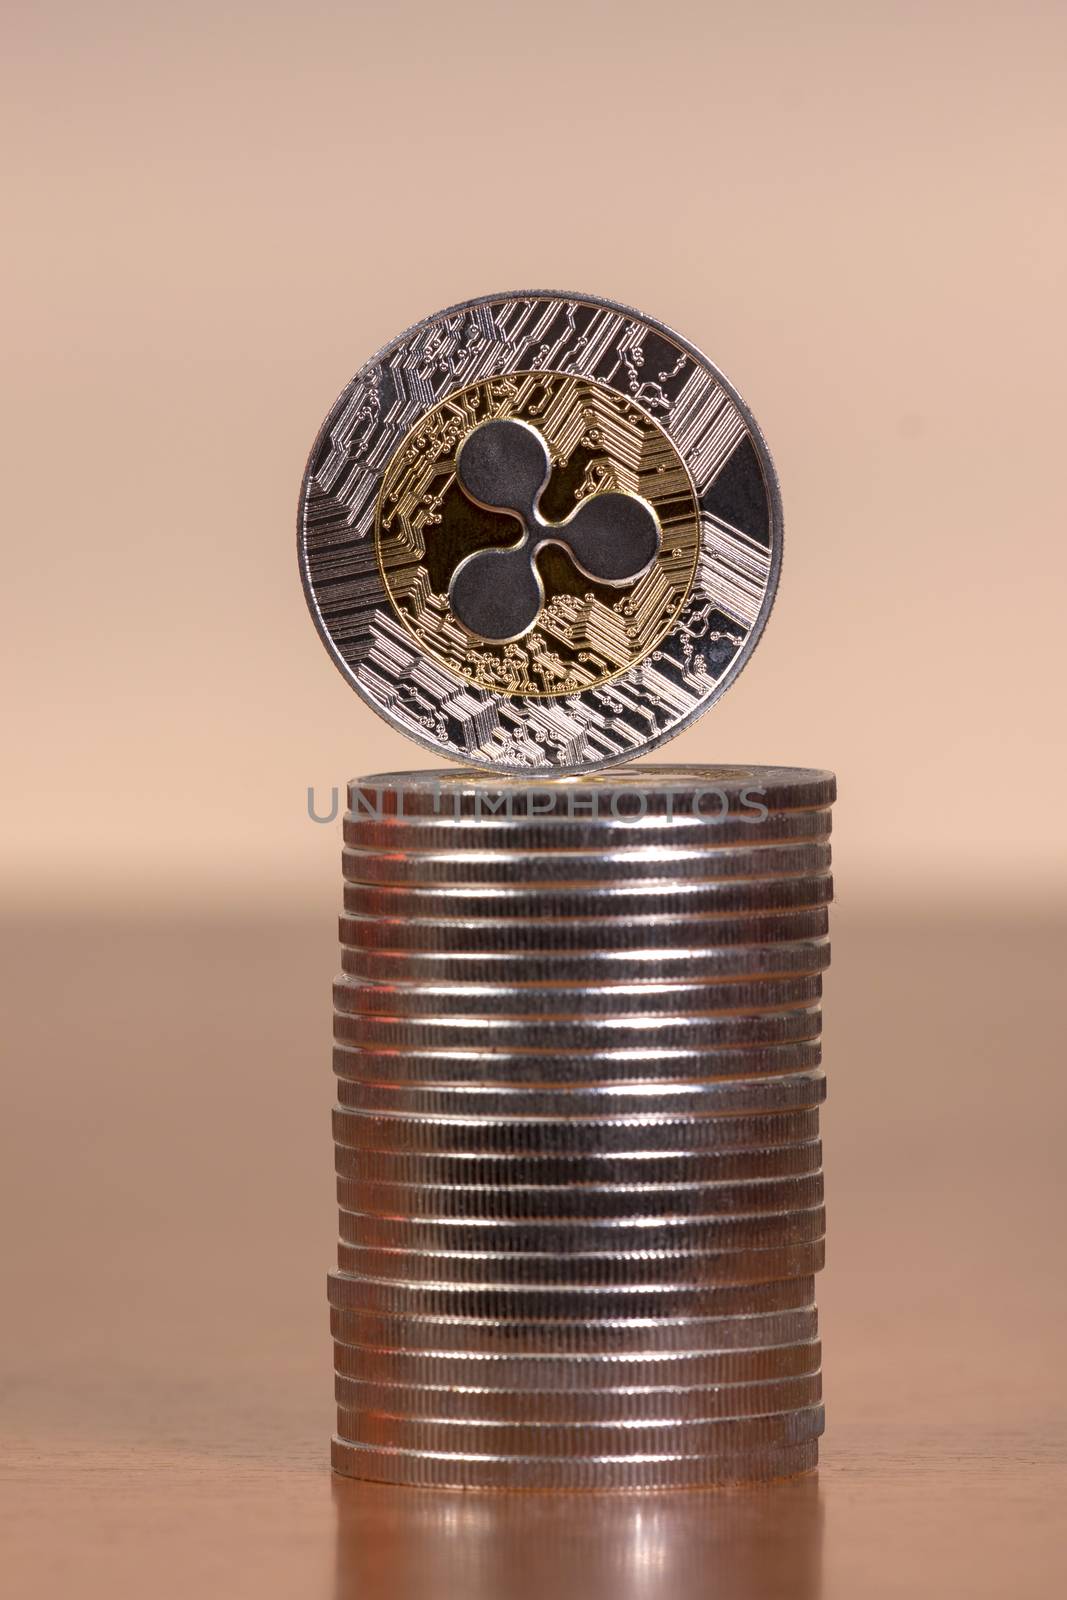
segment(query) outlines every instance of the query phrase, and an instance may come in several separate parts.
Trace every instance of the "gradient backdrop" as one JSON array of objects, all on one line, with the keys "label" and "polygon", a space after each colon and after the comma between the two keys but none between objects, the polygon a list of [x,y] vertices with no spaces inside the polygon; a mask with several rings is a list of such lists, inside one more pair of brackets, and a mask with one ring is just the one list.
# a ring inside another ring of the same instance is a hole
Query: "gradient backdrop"
[{"label": "gradient backdrop", "polygon": [[1051,863],[1044,811],[1064,776],[1059,710],[1064,571],[1063,85],[1067,16],[1061,3],[648,5],[551,0],[536,5],[116,4],[23,7],[10,19],[6,103],[5,563],[11,604],[3,632],[12,815],[0,840],[17,897],[227,899],[235,893],[321,900],[334,868],[333,841],[304,821],[304,791],[367,769],[423,764],[418,749],[371,717],[330,664],[305,613],[293,555],[296,498],[305,455],[332,398],[370,353],[414,319],[474,293],[519,287],[586,288],[649,310],[703,346],[752,404],[778,464],[786,509],[786,560],[775,617],[749,669],[715,712],[672,746],[671,758],[835,765],[842,777],[841,860],[849,893],[1058,894],[1067,866]]},{"label": "gradient backdrop", "polygon": [[[1062,986],[1067,858],[1063,845],[1065,95],[1066,10],[1061,0],[815,0],[802,4],[539,0],[538,4],[69,0],[10,9],[4,47],[4,594],[3,968],[14,1002],[0,1191],[10,1309],[0,1321],[9,1435],[22,1451],[10,1557],[19,1594],[347,1594],[367,1547],[328,1503],[329,1357],[322,1278],[331,1255],[329,992],[339,888],[339,828],[310,823],[305,802],[358,772],[427,765],[426,755],[376,719],[332,668],[307,615],[295,563],[294,515],[304,458],[332,398],[371,352],[414,319],[469,295],[528,286],[589,290],[647,309],[705,348],[754,408],[778,464],[787,516],[784,576],[765,639],[726,700],[669,748],[669,760],[832,765],[839,773],[835,966],[828,987],[830,1265],[821,1288],[827,1341],[826,1594],[1051,1595],[1053,1419],[1062,1415]],[[635,1523],[623,1592],[687,1595],[685,1541],[653,1565]],[[464,1572],[456,1591],[499,1600],[503,1589]]]}]

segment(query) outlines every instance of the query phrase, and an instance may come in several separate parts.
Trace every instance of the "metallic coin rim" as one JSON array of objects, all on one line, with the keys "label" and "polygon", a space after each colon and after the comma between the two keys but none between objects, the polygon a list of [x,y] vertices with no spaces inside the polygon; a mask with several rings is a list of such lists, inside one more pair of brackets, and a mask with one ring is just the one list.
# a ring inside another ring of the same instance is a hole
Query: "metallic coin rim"
[{"label": "metallic coin rim", "polygon": [[337,1243],[337,1259],[339,1271],[420,1286],[545,1289],[598,1287],[632,1292],[637,1288],[685,1289],[748,1285],[794,1277],[806,1278],[821,1271],[825,1260],[824,1238],[806,1243],[718,1250],[601,1252],[578,1254],[408,1250]]},{"label": "metallic coin rim", "polygon": [[828,936],[829,901],[818,905],[684,918],[673,914],[607,921],[595,916],[562,920],[521,921],[517,918],[428,917],[385,917],[344,910],[341,915],[342,942],[353,948],[427,951],[439,948],[477,954],[484,950],[530,950],[539,953],[626,951],[707,947],[751,947]]},{"label": "metallic coin rim", "polygon": [[[818,1312],[813,1300],[815,1280],[789,1280],[795,1303],[785,1308],[708,1316],[701,1311],[686,1314],[648,1299],[637,1314],[613,1314],[603,1292],[578,1300],[571,1294],[564,1303],[572,1309],[569,1316],[519,1316],[500,1314],[503,1307],[516,1308],[516,1294],[475,1291],[480,1313],[419,1309],[418,1296],[400,1296],[400,1308],[330,1306],[330,1329],[334,1340],[349,1343],[380,1341],[380,1346],[404,1352],[525,1359],[533,1355],[547,1359],[654,1358],[676,1354],[694,1357],[755,1354],[786,1344],[807,1343],[818,1339]],[[748,1286],[745,1293],[750,1303],[764,1286]],[[484,1309],[486,1304],[497,1307],[491,1314]],[[456,1304],[470,1305],[469,1296]]]},{"label": "metallic coin rim", "polygon": [[732,1113],[716,1116],[621,1117],[610,1121],[599,1119],[514,1119],[409,1116],[377,1112],[367,1113],[335,1107],[333,1113],[334,1145],[360,1150],[397,1153],[513,1155],[551,1159],[560,1155],[639,1154],[770,1149],[778,1145],[806,1144],[819,1136],[818,1109],[786,1112]]},{"label": "metallic coin rim", "polygon": [[335,1145],[335,1172],[342,1177],[388,1174],[380,1181],[457,1182],[495,1187],[504,1184],[636,1182],[730,1182],[749,1177],[805,1174],[822,1169],[821,1139],[815,1136],[779,1145],[760,1145],[747,1149],[693,1150],[686,1146],[669,1151],[580,1151],[551,1154],[394,1150]]},{"label": "metallic coin rim", "polygon": [[713,984],[693,983],[680,979],[559,986],[464,982],[379,981],[343,971],[334,981],[332,993],[335,1010],[347,1015],[412,1020],[462,1017],[545,1020],[639,1017],[761,1014],[789,1007],[814,1005],[822,998],[822,974],[772,975],[755,979],[727,980]]},{"label": "metallic coin rim", "polygon": [[[797,810],[830,809],[837,798],[835,773],[828,769],[742,763],[692,764],[647,763],[627,758],[612,771],[609,764],[587,769],[593,776],[581,786],[581,792],[611,795],[611,784],[618,785],[618,793],[632,795],[638,787],[647,799],[640,817],[665,815],[673,822],[682,812],[674,801],[685,794],[698,802],[713,791],[739,800],[759,789],[761,803],[770,814]],[[352,778],[346,785],[347,810],[354,816],[392,814],[403,819],[428,815],[441,816],[443,794],[450,795],[452,816],[463,815],[462,806],[469,799],[479,818],[485,814],[487,789],[479,762],[470,766],[371,773]],[[570,780],[583,769],[537,775],[529,769],[492,768],[492,793],[527,794],[527,821],[560,815],[539,805],[529,811],[529,794],[569,800],[566,820],[590,820],[584,817],[575,818],[569,795],[578,791]],[[593,821],[621,821],[627,813],[615,813],[611,799],[607,801],[609,816],[598,815]],[[671,801],[663,813],[648,811],[650,801]],[[390,813],[384,802],[402,797],[401,805]],[[374,790],[372,805],[365,791]],[[700,809],[688,815],[705,817]]]},{"label": "metallic coin rim", "polygon": [[749,1251],[813,1243],[825,1237],[826,1209],[820,1204],[774,1212],[731,1214],[699,1214],[591,1219],[438,1217],[420,1215],[401,1217],[341,1210],[339,1214],[339,1242],[363,1250],[376,1249],[420,1256],[475,1257],[484,1262],[520,1256],[526,1261],[558,1254],[570,1260],[599,1254],[636,1259],[643,1264],[650,1256]]},{"label": "metallic coin rim", "polygon": [[822,1058],[821,1038],[817,1036],[783,1043],[711,1046],[701,1050],[669,1046],[656,1049],[630,1048],[545,1053],[480,1050],[476,1048],[431,1049],[394,1047],[369,1049],[338,1040],[333,1046],[333,1070],[338,1079],[381,1081],[421,1086],[473,1082],[491,1086],[498,1084],[553,1086],[649,1085],[686,1080],[706,1082],[758,1080],[764,1076],[783,1076],[819,1070]]},{"label": "metallic coin rim", "polygon": [[814,1271],[741,1284],[624,1284],[538,1286],[472,1285],[406,1281],[392,1277],[380,1277],[334,1268],[327,1273],[327,1302],[338,1311],[372,1311],[417,1318],[507,1321],[518,1325],[547,1320],[556,1323],[675,1318],[712,1323],[750,1326],[760,1318],[797,1311],[814,1312]]},{"label": "metallic coin rim", "polygon": [[735,1453],[740,1449],[800,1442],[823,1433],[824,1418],[822,1405],[810,1405],[762,1415],[693,1419],[667,1416],[659,1420],[630,1425],[607,1422],[473,1423],[463,1418],[398,1416],[380,1411],[350,1411],[338,1406],[338,1436],[351,1441],[428,1451],[462,1447],[465,1451],[589,1458],[605,1455]]},{"label": "metallic coin rim", "polygon": [[544,987],[583,989],[592,984],[609,988],[615,985],[669,984],[682,978],[691,985],[714,985],[744,980],[751,982],[819,974],[827,971],[832,954],[828,937],[806,941],[788,941],[780,945],[742,946],[665,951],[538,954],[526,951],[469,954],[449,951],[434,952],[370,950],[341,943],[342,970],[354,977],[376,983],[467,984],[475,973],[483,985],[502,983],[515,988]]},{"label": "metallic coin rim", "polygon": [[782,1075],[768,1074],[752,1078],[672,1081],[665,1079],[653,1084],[597,1085],[581,1082],[544,1086],[517,1086],[471,1081],[442,1085],[337,1076],[338,1103],[345,1109],[415,1116],[449,1116],[534,1117],[595,1119],[637,1115],[661,1116],[675,1114],[710,1115],[808,1109],[824,1103],[826,1076],[821,1068]]},{"label": "metallic coin rim", "polygon": [[794,843],[738,845],[718,850],[651,848],[626,852],[611,849],[553,852],[472,850],[444,852],[366,849],[346,843],[341,848],[344,881],[381,888],[432,887],[502,887],[526,890],[536,889],[591,888],[607,883],[614,889],[639,888],[647,881],[710,884],[829,871],[832,851],[828,843],[807,840]]},{"label": "metallic coin rim", "polygon": [[335,1374],[371,1381],[389,1381],[416,1386],[426,1384],[474,1388],[490,1392],[498,1389],[559,1390],[595,1393],[622,1387],[679,1387],[718,1384],[748,1384],[816,1374],[821,1371],[821,1341],[816,1338],[784,1344],[718,1351],[644,1349],[624,1354],[554,1352],[510,1353],[461,1352],[400,1347],[395,1343],[376,1346],[333,1340]]},{"label": "metallic coin rim", "polygon": [[720,819],[699,816],[649,817],[643,819],[534,816],[527,817],[475,816],[375,816],[347,811],[342,815],[342,836],[344,844],[367,850],[416,854],[427,851],[453,853],[470,848],[500,852],[527,851],[548,855],[561,854],[589,855],[601,850],[625,852],[652,848],[717,851],[831,841],[834,815],[829,805],[785,810],[769,810],[765,820],[748,820],[734,815]]},{"label": "metallic coin rim", "polygon": [[470,885],[390,888],[343,881],[343,908],[387,920],[519,921],[537,930],[539,924],[607,919],[669,917],[691,922],[695,932],[700,921],[820,908],[833,902],[833,878],[828,869],[688,884],[679,879],[643,880],[634,885],[539,889]]},{"label": "metallic coin rim", "polygon": [[665,1416],[681,1416],[690,1422],[766,1415],[816,1404],[823,1398],[821,1371],[745,1381],[679,1385],[627,1384],[605,1389],[475,1387],[456,1384],[415,1383],[340,1373],[334,1370],[334,1395],[337,1406],[347,1413],[383,1412],[393,1415],[495,1424],[652,1423]]},{"label": "metallic coin rim", "polygon": [[401,1217],[419,1216],[514,1220],[530,1217],[563,1222],[642,1216],[731,1215],[758,1214],[823,1204],[824,1177],[821,1170],[808,1174],[761,1178],[730,1184],[704,1184],[645,1186],[614,1185],[487,1187],[393,1183],[337,1178],[338,1209]]},{"label": "metallic coin rim", "polygon": [[721,1115],[809,1109],[824,1103],[826,1091],[825,1073],[819,1071],[758,1078],[655,1086],[654,1092],[632,1086],[521,1088],[476,1084],[426,1085],[371,1082],[337,1078],[338,1102],[345,1109],[398,1114],[459,1116],[592,1118],[639,1114],[668,1115],[676,1111],[696,1115]]},{"label": "metallic coin rim", "polygon": [[[761,1046],[814,1039],[822,1032],[820,1007],[800,1005],[761,1012],[631,1017],[539,1018],[535,1034],[542,1048],[579,1053],[621,1047],[648,1048],[682,1046],[695,1037],[722,1045],[746,1044]],[[467,1016],[406,1019],[402,1017],[362,1016],[334,1011],[334,1042],[386,1048],[441,1049],[498,1046],[504,1051],[519,1053],[533,1032],[526,1019]]]},{"label": "metallic coin rim", "polygon": [[331,1443],[331,1465],[336,1474],[362,1480],[430,1488],[469,1489],[503,1492],[519,1489],[565,1490],[570,1492],[625,1491],[710,1487],[783,1480],[815,1471],[818,1461],[818,1438],[798,1444],[713,1457],[706,1454],[556,1460],[493,1457],[443,1452],[408,1451],[355,1444],[335,1436]]}]

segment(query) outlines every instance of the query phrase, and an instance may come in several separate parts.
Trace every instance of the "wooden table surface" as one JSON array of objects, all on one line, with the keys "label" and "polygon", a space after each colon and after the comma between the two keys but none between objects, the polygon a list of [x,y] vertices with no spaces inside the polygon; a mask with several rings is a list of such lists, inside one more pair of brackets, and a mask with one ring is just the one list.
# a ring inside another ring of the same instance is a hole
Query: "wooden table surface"
[{"label": "wooden table surface", "polygon": [[338,1481],[330,1476],[331,1366],[324,1279],[335,1239],[330,1136],[329,985],[335,963],[332,920],[61,922],[7,928],[2,956],[13,1004],[0,1163],[4,1249],[0,1583],[14,1597],[175,1596],[508,1600],[551,1594],[643,1600],[923,1596],[1024,1600],[1065,1593],[1064,1055],[1058,1026],[1066,930],[1037,916],[882,918],[838,906],[827,1005],[829,1266],[820,1280],[828,1422],[819,1475],[763,1489],[637,1497],[428,1493]]}]

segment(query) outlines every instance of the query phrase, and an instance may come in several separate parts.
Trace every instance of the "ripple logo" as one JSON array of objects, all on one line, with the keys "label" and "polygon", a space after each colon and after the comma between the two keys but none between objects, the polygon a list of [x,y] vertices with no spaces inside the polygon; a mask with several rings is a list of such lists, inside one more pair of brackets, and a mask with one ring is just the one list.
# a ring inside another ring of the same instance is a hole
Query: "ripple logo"
[{"label": "ripple logo", "polygon": [[539,550],[548,544],[562,547],[580,572],[595,582],[620,587],[633,583],[649,569],[661,546],[660,524],[653,508],[644,498],[624,492],[600,492],[583,501],[561,524],[546,521],[537,506],[551,473],[551,457],[540,431],[519,420],[497,419],[481,423],[465,438],[456,460],[457,480],[466,497],[486,510],[509,513],[520,520],[524,534],[513,547],[481,549],[459,562],[451,581],[448,598],[452,611],[464,627],[487,642],[504,643],[518,639],[535,626],[545,601],[544,587],[534,560]]}]

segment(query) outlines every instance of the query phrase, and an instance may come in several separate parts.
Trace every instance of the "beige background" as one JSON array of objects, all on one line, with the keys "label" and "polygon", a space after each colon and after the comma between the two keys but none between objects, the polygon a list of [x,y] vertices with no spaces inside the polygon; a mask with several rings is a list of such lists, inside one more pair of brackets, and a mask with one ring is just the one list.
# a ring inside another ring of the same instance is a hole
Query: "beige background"
[{"label": "beige background", "polygon": [[305,613],[293,555],[296,496],[307,448],[336,391],[377,347],[413,320],[471,293],[530,286],[584,288],[633,303],[683,330],[729,373],[760,418],[782,477],[788,542],[778,605],[759,652],[723,703],[671,747],[671,758],[834,765],[842,778],[838,865],[848,895],[1059,896],[1067,870],[1047,818],[1064,776],[1060,722],[1064,546],[1064,5],[1052,3],[641,4],[546,0],[538,4],[101,4],[24,7],[9,23],[6,123],[5,554],[8,778],[0,850],[17,899],[229,901],[234,895],[325,904],[332,893],[336,837],[305,820],[305,797],[362,770],[426,764],[418,748],[380,724],[333,670]]},{"label": "beige background", "polygon": [[[351,1600],[619,1600],[1059,1600],[1065,1589],[1063,1173],[1067,1114],[1060,1005],[1065,960],[1062,713],[1066,6],[1056,3],[633,4],[546,0],[531,5],[70,1],[10,11],[3,54],[4,574],[0,968],[6,988],[4,1114],[0,1122],[0,1568],[18,1596]],[[310,823],[304,800],[361,771],[426,764],[423,752],[377,721],[331,666],[305,611],[295,563],[294,514],[305,453],[334,395],[369,354],[413,319],[470,294],[530,285],[585,289],[631,302],[683,330],[729,373],[763,424],[782,477],[788,536],[780,599],[761,647],[725,701],[670,747],[670,759],[828,764],[839,770],[833,963],[826,1004],[828,1267],[819,1284],[829,1422],[818,1478],[751,1495],[551,1504],[549,1498],[409,1495],[330,1480],[331,1377],[323,1278],[336,1234],[330,1146],[329,983],[336,961],[339,829]]]}]

